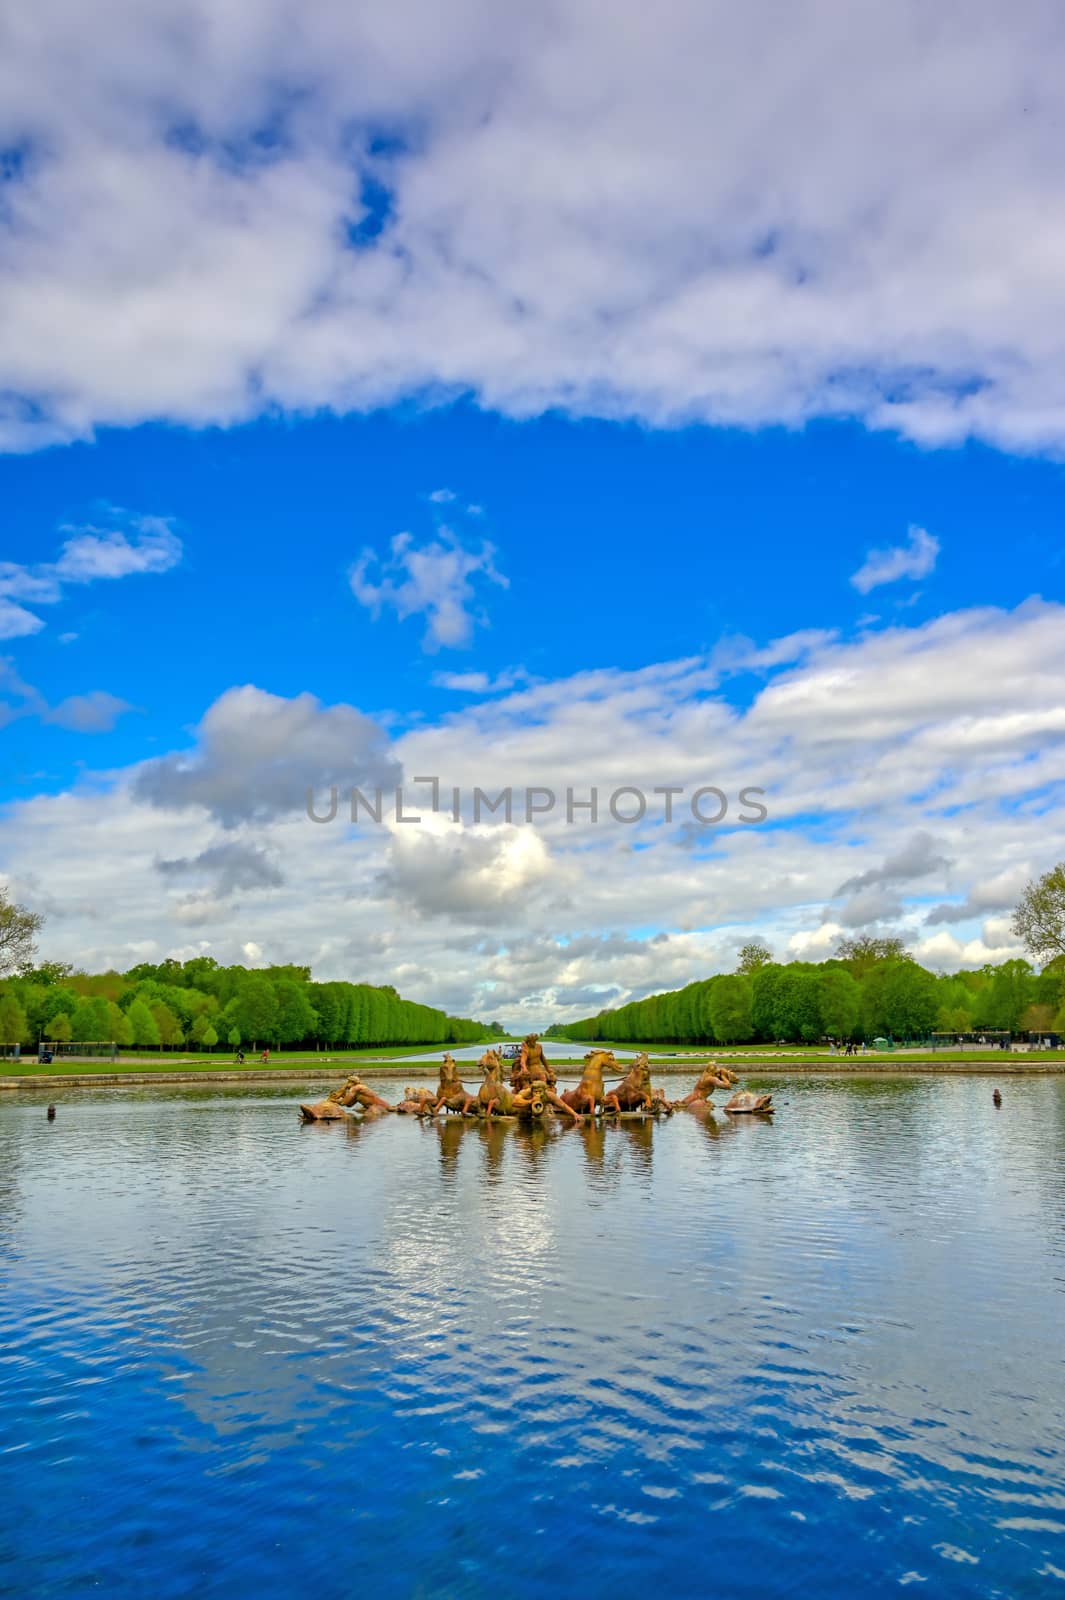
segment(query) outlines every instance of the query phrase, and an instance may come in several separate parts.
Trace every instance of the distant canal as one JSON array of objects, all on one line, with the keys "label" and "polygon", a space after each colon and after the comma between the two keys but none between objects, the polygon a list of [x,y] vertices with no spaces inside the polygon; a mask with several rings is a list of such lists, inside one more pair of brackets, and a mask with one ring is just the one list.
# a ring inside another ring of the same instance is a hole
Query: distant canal
[{"label": "distant canal", "polygon": [[778,1079],[776,1118],[538,1131],[389,1118],[367,1125],[298,1126],[295,1091],[212,1088],[57,1092],[54,1124],[40,1095],[0,1096],[0,1595],[342,1599],[351,1596],[646,1600],[897,1595],[1012,1597],[1065,1593],[1065,1079],[1009,1077],[996,1111],[992,1077],[839,1079]]}]

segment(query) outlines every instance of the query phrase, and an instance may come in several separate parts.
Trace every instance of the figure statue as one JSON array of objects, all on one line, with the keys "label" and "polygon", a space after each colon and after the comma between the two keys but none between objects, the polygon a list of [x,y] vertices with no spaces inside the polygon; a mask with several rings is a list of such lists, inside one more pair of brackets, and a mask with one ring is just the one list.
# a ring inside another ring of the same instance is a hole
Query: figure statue
[{"label": "figure statue", "polygon": [[721,1076],[715,1063],[710,1062],[704,1068],[693,1090],[684,1098],[672,1103],[672,1110],[685,1109],[700,1115],[714,1108],[711,1095],[715,1088],[730,1088],[728,1081]]},{"label": "figure statue", "polygon": [[670,1109],[687,1109],[699,1113],[713,1109],[711,1095],[714,1089],[729,1089],[739,1082],[738,1075],[729,1068],[712,1061],[706,1063],[692,1092],[682,1100],[671,1102]]},{"label": "figure statue", "polygon": [[300,1111],[305,1121],[339,1120],[344,1117],[345,1110],[357,1106],[369,1117],[393,1111],[392,1105],[365,1085],[357,1074],[351,1074],[341,1087],[333,1091],[322,1101],[310,1105],[300,1104]]},{"label": "figure statue", "polygon": [[532,1033],[523,1040],[520,1051],[517,1064],[513,1070],[511,1078],[512,1087],[520,1089],[525,1087],[531,1082],[544,1082],[554,1088],[556,1084],[556,1075],[547,1060],[537,1034]]},{"label": "figure statue", "polygon": [[546,1059],[535,1035],[530,1035],[523,1043],[521,1057],[511,1076],[511,1087],[514,1092],[513,1101],[514,1110],[519,1114],[525,1112],[538,1117],[548,1105],[577,1121],[579,1116],[556,1091],[556,1076]]}]

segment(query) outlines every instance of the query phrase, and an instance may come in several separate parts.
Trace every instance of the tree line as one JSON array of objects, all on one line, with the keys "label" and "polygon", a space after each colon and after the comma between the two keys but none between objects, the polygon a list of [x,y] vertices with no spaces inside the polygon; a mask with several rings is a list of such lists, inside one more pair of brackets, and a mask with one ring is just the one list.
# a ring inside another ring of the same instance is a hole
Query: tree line
[{"label": "tree line", "polygon": [[240,966],[221,966],[208,956],[184,962],[170,959],[158,964],[142,963],[123,973],[84,974],[62,963],[43,963],[0,983],[0,1042],[32,1046],[41,1041],[114,1042],[123,1048],[168,1049],[186,1046],[210,1051],[220,1044],[232,1047],[355,1047],[400,1044],[475,1043],[502,1030],[499,1025],[449,1016],[444,1011],[401,997],[391,985],[312,981],[309,967],[286,965],[251,970]]},{"label": "tree line", "polygon": [[761,945],[745,946],[737,972],[718,975],[547,1030],[549,1035],[577,1040],[705,1045],[762,1042],[810,1043],[825,1039],[926,1039],[934,1032],[1065,1033],[1065,955],[1056,956],[1040,972],[1022,958],[948,976],[934,974],[911,957],[898,940],[863,938],[844,942],[833,958],[817,963],[776,963]]}]

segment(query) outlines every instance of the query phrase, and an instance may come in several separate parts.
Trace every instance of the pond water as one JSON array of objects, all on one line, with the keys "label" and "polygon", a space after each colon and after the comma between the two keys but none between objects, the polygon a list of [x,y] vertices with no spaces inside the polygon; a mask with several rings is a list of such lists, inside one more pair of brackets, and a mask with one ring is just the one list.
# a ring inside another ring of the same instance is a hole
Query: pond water
[{"label": "pond water", "polygon": [[928,1595],[1017,1597],[1065,1593],[1065,1079],[1008,1079],[996,1112],[989,1078],[825,1079],[779,1081],[776,1120],[696,1120],[540,1131],[405,1119],[300,1128],[291,1090],[65,1091],[50,1125],[40,1095],[5,1095],[0,1112],[0,1593],[41,1596],[294,1596],[600,1597],[879,1596],[924,1583]]}]

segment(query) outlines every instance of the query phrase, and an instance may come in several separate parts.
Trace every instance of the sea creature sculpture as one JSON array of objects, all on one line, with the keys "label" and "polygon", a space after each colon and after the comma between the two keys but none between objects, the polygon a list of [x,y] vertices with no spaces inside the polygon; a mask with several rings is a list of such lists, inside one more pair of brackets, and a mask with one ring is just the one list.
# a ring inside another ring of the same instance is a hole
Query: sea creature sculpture
[{"label": "sea creature sculpture", "polygon": [[606,1091],[604,1095],[604,1107],[620,1113],[624,1111],[651,1110],[655,1108],[654,1091],[652,1087],[648,1057],[645,1051],[637,1056],[623,1079],[614,1089]]},{"label": "sea creature sculpture", "polygon": [[442,1108],[446,1111],[466,1114],[476,1103],[476,1096],[469,1094],[461,1080],[458,1067],[451,1053],[447,1052],[444,1056],[440,1069],[437,1094],[431,1106],[427,1108],[430,1114],[435,1116]]},{"label": "sea creature sculpture", "polygon": [[407,1086],[404,1090],[404,1097],[394,1108],[397,1113],[404,1114],[422,1115],[431,1112],[436,1098],[434,1092],[429,1089]]},{"label": "sea creature sculpture", "polygon": [[751,1091],[738,1091],[726,1104],[723,1110],[730,1115],[752,1113],[773,1112],[772,1095],[768,1093],[758,1093]]},{"label": "sea creature sculpture", "polygon": [[565,1092],[560,1096],[565,1105],[577,1112],[594,1115],[597,1109],[603,1105],[605,1092],[604,1087],[604,1072],[617,1072],[618,1065],[612,1051],[596,1050],[586,1053],[581,1081],[574,1089]]},{"label": "sea creature sculpture", "polygon": [[483,1070],[483,1080],[477,1096],[477,1103],[482,1114],[490,1120],[496,1110],[505,1115],[512,1114],[514,1107],[514,1094],[502,1081],[502,1062],[497,1052],[489,1049],[481,1059],[480,1064]]}]

